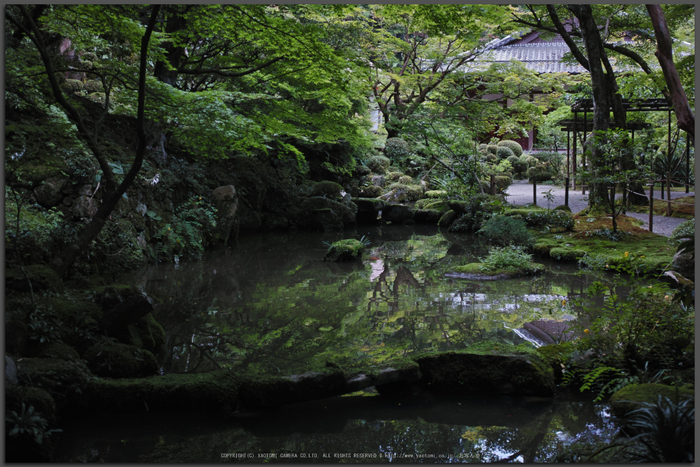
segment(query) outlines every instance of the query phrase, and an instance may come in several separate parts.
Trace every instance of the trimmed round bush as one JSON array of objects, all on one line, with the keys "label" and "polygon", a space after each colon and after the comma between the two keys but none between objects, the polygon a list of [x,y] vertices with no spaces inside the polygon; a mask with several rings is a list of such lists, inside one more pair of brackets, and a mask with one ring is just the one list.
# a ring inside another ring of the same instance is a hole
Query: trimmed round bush
[{"label": "trimmed round bush", "polygon": [[501,175],[497,175],[494,180],[496,185],[496,187],[499,193],[501,193],[507,189],[512,183],[512,178],[509,176]]},{"label": "trimmed round bush", "polygon": [[489,152],[492,154],[497,155],[498,146],[496,145],[488,145],[487,148],[488,152]]},{"label": "trimmed round bush", "polygon": [[504,146],[499,146],[496,155],[497,155],[499,159],[507,159],[512,156],[515,156],[514,152],[509,148]]},{"label": "trimmed round bush", "polygon": [[489,144],[481,143],[483,144],[479,144],[478,149],[479,152],[483,151],[487,151],[488,145]]},{"label": "trimmed round bush", "polygon": [[406,141],[400,138],[388,138],[385,145],[385,153],[388,158],[392,160],[402,160],[409,156],[410,152],[408,144]]},{"label": "trimmed round bush", "polygon": [[487,155],[486,156],[486,162],[495,163],[499,162],[497,161],[499,160],[497,155],[490,153]]},{"label": "trimmed round bush", "polygon": [[390,165],[390,159],[384,156],[378,155],[372,157],[368,160],[366,165],[370,168],[371,171],[378,174],[385,174]]},{"label": "trimmed round bush", "polygon": [[530,247],[534,244],[534,239],[527,229],[526,223],[521,219],[498,215],[487,220],[477,232],[479,236],[485,238],[489,244],[500,246],[509,246],[507,245]]},{"label": "trimmed round bush", "polygon": [[539,164],[534,167],[529,168],[526,173],[528,180],[533,181],[539,182],[548,181],[552,179],[553,175],[549,170],[544,164]]},{"label": "trimmed round bush", "polygon": [[533,167],[539,163],[538,159],[532,156],[528,155],[522,155],[521,157],[520,155],[520,160],[525,163],[528,167]]},{"label": "trimmed round bush", "polygon": [[504,141],[500,141],[497,145],[502,147],[506,147],[510,149],[513,152],[516,157],[520,157],[523,153],[523,149],[521,145],[515,141],[509,140],[502,140]]}]

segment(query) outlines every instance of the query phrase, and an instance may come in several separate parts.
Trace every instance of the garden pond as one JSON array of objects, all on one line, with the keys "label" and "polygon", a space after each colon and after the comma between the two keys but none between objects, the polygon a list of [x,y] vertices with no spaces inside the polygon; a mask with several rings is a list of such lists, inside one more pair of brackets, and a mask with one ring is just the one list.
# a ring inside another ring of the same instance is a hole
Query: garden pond
[{"label": "garden pond", "polygon": [[[364,227],[349,233],[294,233],[241,236],[236,247],[211,252],[200,262],[150,266],[125,278],[158,301],[154,314],[167,333],[165,349],[158,357],[162,373],[190,373],[226,368],[278,375],[291,375],[326,366],[340,367],[347,371],[385,364],[393,359],[428,350],[459,350],[488,341],[490,345],[540,345],[544,342],[528,332],[526,323],[567,321],[575,315],[572,305],[593,278],[579,274],[577,266],[539,260],[548,267],[544,275],[493,281],[478,281],[445,277],[452,267],[478,261],[488,252],[475,236],[456,236],[425,226]],[[607,441],[615,432],[605,405],[559,395],[552,399],[499,396],[443,397],[420,394],[398,398],[382,397],[372,387],[357,394],[219,417],[208,414],[136,414],[90,418],[64,424],[56,459],[60,462],[92,461],[115,462],[261,462],[265,461],[332,462],[491,462],[504,459],[525,462],[550,462],[563,447],[577,440]],[[361,261],[334,263],[322,261],[330,242],[352,237],[368,243]]]}]

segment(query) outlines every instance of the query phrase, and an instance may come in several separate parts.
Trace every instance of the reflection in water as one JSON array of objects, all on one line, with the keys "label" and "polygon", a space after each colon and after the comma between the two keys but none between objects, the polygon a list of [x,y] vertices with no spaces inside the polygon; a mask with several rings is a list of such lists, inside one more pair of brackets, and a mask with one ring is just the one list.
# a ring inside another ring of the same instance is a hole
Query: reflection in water
[{"label": "reflection in water", "polygon": [[[248,463],[300,461],[313,462],[335,463],[340,462],[430,462],[553,462],[561,450],[575,441],[598,442],[612,439],[615,431],[602,405],[559,398],[537,401],[508,397],[436,398],[424,395],[405,399],[353,396],[296,404],[223,418],[188,415],[131,415],[111,418],[108,428],[96,434],[85,421],[65,426],[57,459],[61,462],[143,462],[174,463],[241,462]],[[221,453],[230,453],[230,457],[222,458]]]},{"label": "reflection in water", "polygon": [[568,304],[578,288],[582,290],[585,277],[568,274],[557,266],[544,277],[482,282],[448,278],[443,275],[452,267],[477,260],[484,250],[473,238],[448,240],[434,229],[417,229],[413,232],[384,227],[364,234],[372,242],[361,263],[329,263],[322,261],[325,251],[324,241],[335,240],[326,234],[270,235],[241,238],[236,249],[213,252],[202,261],[192,264],[153,266],[140,273],[137,280],[142,290],[159,299],[155,317],[165,328],[167,337],[166,352],[159,356],[163,372],[194,372],[226,367],[288,374],[330,361],[347,367],[378,363],[424,350],[455,350],[485,339],[503,340],[517,344],[529,341],[538,345],[546,341],[546,336],[533,335],[524,324],[542,319],[560,321],[571,319],[573,313]]},{"label": "reflection in water", "polygon": [[[326,248],[322,242],[339,240],[327,234],[271,235],[241,238],[236,250],[220,250],[197,263],[151,267],[135,276],[142,290],[160,300],[155,312],[167,335],[166,351],[159,356],[163,372],[199,372],[222,368],[290,375],[330,361],[348,369],[379,363],[423,350],[457,349],[487,339],[516,343],[537,342],[523,327],[540,319],[563,321],[572,318],[571,299],[584,291],[586,278],[568,273],[557,264],[544,277],[482,282],[445,278],[451,267],[476,261],[486,252],[473,238],[448,240],[434,229],[383,228],[356,234],[367,236],[373,242],[360,263],[340,264],[322,262]],[[210,415],[138,415],[110,416],[110,423],[84,421],[64,426],[57,460],[64,462],[259,462],[274,461],[327,462],[553,462],[561,449],[575,440],[608,440],[615,432],[602,405],[562,399],[535,400],[509,397],[437,398],[424,394],[402,399],[380,397],[369,390],[361,395],[322,400],[220,418]]]}]

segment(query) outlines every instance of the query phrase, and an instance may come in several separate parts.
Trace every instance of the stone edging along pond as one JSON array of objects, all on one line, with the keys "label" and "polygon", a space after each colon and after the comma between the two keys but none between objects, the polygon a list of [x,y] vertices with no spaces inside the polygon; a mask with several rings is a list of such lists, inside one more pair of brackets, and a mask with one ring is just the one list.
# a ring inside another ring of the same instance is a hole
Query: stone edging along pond
[{"label": "stone edging along pond", "polygon": [[[424,390],[437,394],[467,395],[483,393],[553,397],[555,390],[555,381],[552,369],[533,354],[519,355],[483,355],[474,353],[450,351],[424,354],[410,359],[402,359],[367,372],[358,372],[348,375],[341,370],[330,367],[322,371],[313,371],[291,376],[272,376],[240,374],[228,369],[199,374],[172,374],[142,378],[119,379],[90,377],[81,384],[80,395],[65,409],[69,411],[98,411],[111,413],[177,411],[207,411],[229,413],[234,411],[281,405],[338,396],[373,386],[383,395],[399,395],[418,390]],[[38,361],[56,359],[28,359],[28,371],[32,367],[45,367],[46,362]]]}]

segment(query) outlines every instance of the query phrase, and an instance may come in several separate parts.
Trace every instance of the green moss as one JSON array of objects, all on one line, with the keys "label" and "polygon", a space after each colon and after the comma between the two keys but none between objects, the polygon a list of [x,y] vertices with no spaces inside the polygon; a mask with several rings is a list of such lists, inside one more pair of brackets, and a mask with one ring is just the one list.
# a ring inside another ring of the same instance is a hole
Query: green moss
[{"label": "green moss", "polygon": [[435,199],[426,198],[416,201],[414,207],[417,209],[423,209],[438,210],[444,212],[448,210],[448,206],[447,206],[446,202],[440,199]]},{"label": "green moss", "polygon": [[147,350],[154,353],[161,345],[165,343],[165,333],[161,325],[155,319],[150,313],[139,319],[134,323],[128,326],[128,336],[125,343]]},{"label": "green moss", "polygon": [[311,192],[311,196],[325,196],[333,199],[342,197],[340,191],[343,191],[343,187],[339,184],[332,181],[325,180],[315,183]]},{"label": "green moss", "polygon": [[458,215],[455,211],[451,210],[450,210],[443,214],[442,217],[439,219],[438,224],[439,226],[444,228],[448,227],[457,219]]},{"label": "green moss", "polygon": [[458,274],[476,274],[486,276],[498,276],[502,275],[511,276],[533,275],[541,273],[546,269],[544,265],[538,263],[534,263],[522,268],[502,268],[487,272],[482,270],[483,263],[469,263],[469,264],[453,268],[452,271]]},{"label": "green moss", "polygon": [[460,352],[444,352],[419,356],[415,360],[420,364],[421,372],[424,376],[423,382],[431,392],[453,394],[467,394],[480,393],[534,395],[549,396],[553,395],[555,386],[554,376],[551,368],[540,360],[536,354],[518,355],[508,355],[478,354],[462,351]]},{"label": "green moss", "polygon": [[84,406],[89,409],[94,409],[113,413],[159,411],[195,411],[206,410],[219,412],[236,409],[238,405],[238,395],[239,377],[228,369],[208,373],[186,374],[171,374],[146,378],[130,379],[92,379],[85,389]]},{"label": "green moss", "polygon": [[479,355],[537,355],[536,350],[530,345],[516,345],[506,342],[491,340],[485,340],[470,344],[463,350],[466,352]]},{"label": "green moss", "polygon": [[401,172],[397,171],[395,172],[390,172],[386,173],[385,178],[388,181],[394,182],[399,180],[404,174]]},{"label": "green moss", "polygon": [[583,257],[587,253],[583,250],[566,248],[554,247],[549,250],[548,254],[554,259],[568,261],[577,261]]},{"label": "green moss", "polygon": [[362,253],[364,250],[364,244],[358,240],[354,239],[345,239],[333,243],[327,252],[324,259],[326,261],[334,261],[332,262],[342,261],[357,260],[361,258]]},{"label": "green moss", "polygon": [[635,384],[626,386],[615,393],[610,400],[611,410],[614,415],[621,417],[632,411],[641,407],[643,403],[655,403],[659,396],[667,397],[673,399],[678,390],[680,401],[685,398],[694,396],[694,390],[692,389],[674,387],[661,384]]},{"label": "green moss", "polygon": [[428,198],[443,198],[447,196],[447,192],[444,190],[427,190],[424,195]]}]

